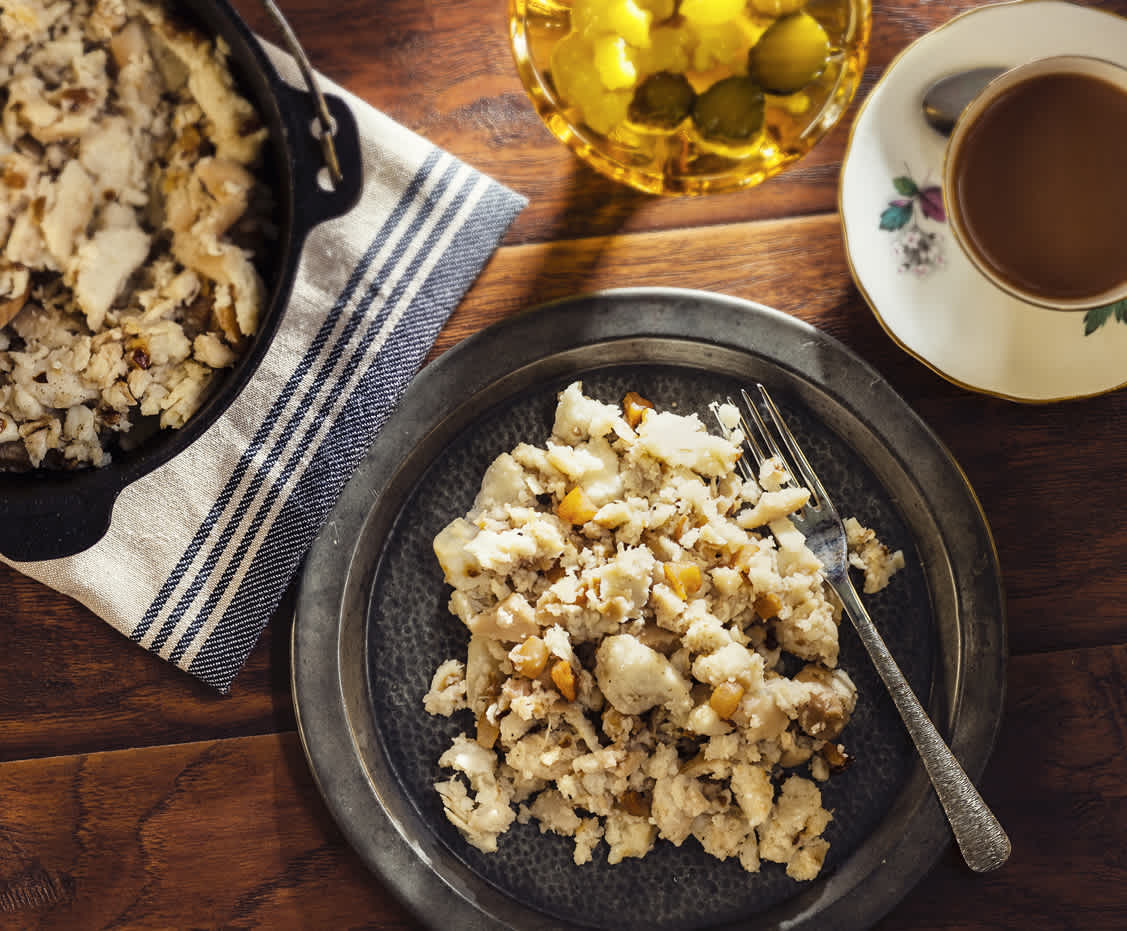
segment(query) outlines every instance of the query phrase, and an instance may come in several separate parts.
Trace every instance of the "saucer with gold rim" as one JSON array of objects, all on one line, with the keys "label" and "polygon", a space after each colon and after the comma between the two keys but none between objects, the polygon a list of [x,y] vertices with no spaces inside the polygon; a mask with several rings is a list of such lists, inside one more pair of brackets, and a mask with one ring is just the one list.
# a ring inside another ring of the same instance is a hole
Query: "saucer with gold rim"
[{"label": "saucer with gold rim", "polygon": [[1105,393],[1127,385],[1127,302],[1087,312],[1042,309],[1013,298],[988,281],[962,252],[947,226],[940,187],[946,138],[927,125],[921,108],[924,91],[941,76],[983,66],[1011,67],[1047,55],[1078,54],[1099,57],[1127,66],[1127,18],[1057,0],[1017,0],[969,10],[920,38],[896,58],[858,110],[848,142],[840,180],[839,201],[847,258],[855,281],[882,326],[902,348],[949,381],[978,392],[1024,402],[1051,402]]}]

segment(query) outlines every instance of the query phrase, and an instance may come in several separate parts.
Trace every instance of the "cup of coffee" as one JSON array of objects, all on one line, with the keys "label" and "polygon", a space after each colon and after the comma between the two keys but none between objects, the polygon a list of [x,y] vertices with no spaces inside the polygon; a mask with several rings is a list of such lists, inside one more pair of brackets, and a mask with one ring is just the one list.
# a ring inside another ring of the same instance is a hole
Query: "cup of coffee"
[{"label": "cup of coffee", "polygon": [[1011,69],[992,81],[962,112],[949,139],[943,171],[943,192],[950,226],[959,245],[981,273],[1002,290],[1028,303],[1059,310],[1086,310],[1127,298],[1127,77],[1127,69],[1101,59],[1079,56],[1057,56],[1036,60]]}]

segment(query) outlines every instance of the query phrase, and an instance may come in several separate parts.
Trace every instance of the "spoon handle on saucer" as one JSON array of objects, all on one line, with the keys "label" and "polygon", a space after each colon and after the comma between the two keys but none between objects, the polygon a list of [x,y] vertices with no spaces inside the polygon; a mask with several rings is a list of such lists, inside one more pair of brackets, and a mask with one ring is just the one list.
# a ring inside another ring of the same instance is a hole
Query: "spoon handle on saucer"
[{"label": "spoon handle on saucer", "polygon": [[972,99],[991,81],[1007,70],[999,65],[973,69],[948,75],[935,81],[926,91],[923,98],[922,107],[925,118],[934,129],[944,135],[950,134],[959,116]]}]

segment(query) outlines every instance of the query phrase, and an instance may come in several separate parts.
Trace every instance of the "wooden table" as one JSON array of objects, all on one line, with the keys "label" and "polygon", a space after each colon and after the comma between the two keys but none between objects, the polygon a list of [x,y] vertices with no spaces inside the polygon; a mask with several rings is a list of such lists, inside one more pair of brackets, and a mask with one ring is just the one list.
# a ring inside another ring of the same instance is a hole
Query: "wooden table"
[{"label": "wooden table", "polygon": [[[883,928],[1125,928],[1127,915],[1127,535],[1119,500],[1127,465],[1127,393],[1049,406],[1025,406],[979,396],[953,386],[895,347],[852,285],[843,254],[834,194],[850,118],[790,172],[752,191],[703,199],[654,199],[614,186],[573,159],[543,128],[520,89],[506,44],[505,0],[338,0],[330,12],[314,0],[287,0],[285,8],[316,66],[393,117],[529,197],[530,204],[440,337],[436,354],[483,326],[536,302],[594,288],[642,284],[702,287],[775,305],[835,335],[875,366],[939,434],[969,475],[996,535],[1008,597],[1011,664],[1004,728],[981,787],[1014,840],[1012,861],[996,874],[973,876],[953,852],[881,923]],[[292,596],[284,602],[226,698],[139,649],[82,607],[0,566],[0,928],[412,928],[417,925],[346,845],[317,793],[296,734],[288,675]],[[873,43],[863,93],[907,43],[974,1],[876,0]],[[252,0],[242,0],[245,15],[267,35],[271,30]],[[1127,15],[1127,0],[1096,4]]]}]

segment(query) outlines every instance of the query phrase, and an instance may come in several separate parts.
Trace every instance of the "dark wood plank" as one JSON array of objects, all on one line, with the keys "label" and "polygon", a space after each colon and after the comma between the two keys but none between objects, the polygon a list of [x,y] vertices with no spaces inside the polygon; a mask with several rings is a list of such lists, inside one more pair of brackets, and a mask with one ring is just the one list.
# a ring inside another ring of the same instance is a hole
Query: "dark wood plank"
[{"label": "dark wood plank", "polygon": [[289,690],[289,639],[293,597],[287,596],[226,697],[138,647],[81,605],[0,564],[0,741],[0,761],[290,730],[295,726]]},{"label": "dark wood plank", "polygon": [[291,734],[3,764],[0,768],[0,925],[7,929],[56,928],[410,928],[408,916],[385,892],[347,845],[319,800],[296,735]]},{"label": "dark wood plank", "polygon": [[[332,927],[407,928],[412,922],[346,846],[318,797],[295,735],[237,739],[0,764],[0,922],[6,928]],[[885,929],[1075,928],[1109,931],[1127,926],[1127,867],[1122,848],[1127,820],[1127,646],[1020,657],[1014,661],[1003,733],[983,783],[984,793],[1013,837],[1014,859],[998,873],[981,876],[970,873],[952,852],[882,924]]]},{"label": "dark wood plank", "polygon": [[[839,168],[855,108],[804,160],[781,175],[750,191],[699,198],[657,198],[614,185],[579,161],[543,127],[522,90],[507,41],[506,0],[380,0],[340,0],[329,17],[314,0],[288,0],[283,6],[313,63],[333,79],[405,125],[530,198],[531,204],[509,231],[509,244],[815,213],[834,209]],[[950,0],[944,3],[876,0],[869,60],[860,97],[876,82],[894,56],[912,41],[959,12],[980,5],[979,0]],[[277,36],[255,0],[239,0],[237,7],[265,36]],[[1087,4],[1127,14],[1127,0],[1104,0]]]},{"label": "dark wood plank", "polygon": [[1127,816],[1127,647],[1022,657],[1013,663],[1005,723],[981,789],[1009,832],[1015,849],[1010,861],[996,873],[972,875],[953,850],[880,926],[882,931],[912,928],[939,931],[991,928],[1116,930],[1127,927],[1127,859],[1124,855]]}]

